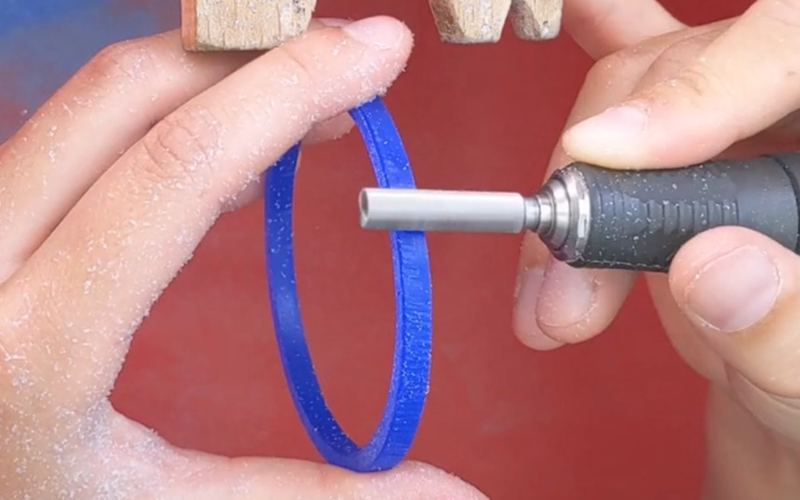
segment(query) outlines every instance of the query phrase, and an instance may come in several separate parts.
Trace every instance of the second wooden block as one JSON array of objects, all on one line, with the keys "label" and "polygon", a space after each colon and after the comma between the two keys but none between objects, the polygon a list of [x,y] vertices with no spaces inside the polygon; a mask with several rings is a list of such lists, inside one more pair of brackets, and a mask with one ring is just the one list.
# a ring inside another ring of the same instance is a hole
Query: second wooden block
[{"label": "second wooden block", "polygon": [[447,43],[466,44],[493,43],[499,41],[507,19],[510,15],[512,25],[516,35],[524,40],[546,40],[554,38],[559,34],[561,21],[562,0],[429,0],[429,5],[442,41]]}]

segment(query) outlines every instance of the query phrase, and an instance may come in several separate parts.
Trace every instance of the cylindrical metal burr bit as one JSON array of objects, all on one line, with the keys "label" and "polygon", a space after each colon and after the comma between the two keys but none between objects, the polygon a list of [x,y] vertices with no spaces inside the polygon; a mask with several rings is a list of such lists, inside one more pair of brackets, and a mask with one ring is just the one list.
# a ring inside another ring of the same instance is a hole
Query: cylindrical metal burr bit
[{"label": "cylindrical metal burr bit", "polygon": [[364,188],[359,197],[361,227],[365,229],[507,233],[516,233],[527,230],[537,233],[557,258],[570,262],[580,258],[587,242],[591,211],[585,180],[579,169],[569,168],[557,171],[536,194],[526,197],[518,193],[502,192]]},{"label": "cylindrical metal burr bit", "polygon": [[361,191],[359,198],[360,219],[361,227],[367,229],[470,232],[517,233],[526,228],[535,228],[539,226],[541,213],[538,201],[534,198],[525,198],[521,194],[508,192],[486,192],[404,189],[388,189],[366,188]]}]

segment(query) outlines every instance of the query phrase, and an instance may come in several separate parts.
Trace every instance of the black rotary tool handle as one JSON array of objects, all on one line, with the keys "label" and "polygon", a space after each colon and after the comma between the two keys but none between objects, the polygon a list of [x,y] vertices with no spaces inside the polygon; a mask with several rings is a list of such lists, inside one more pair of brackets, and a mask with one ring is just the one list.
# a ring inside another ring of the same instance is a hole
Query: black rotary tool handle
[{"label": "black rotary tool handle", "polygon": [[761,233],[797,253],[800,235],[800,152],[733,161],[712,161],[684,168],[659,170],[622,171],[575,163],[565,168],[577,169],[585,181],[590,202],[590,218],[588,238],[578,257],[569,262],[571,266],[666,272],[679,249],[690,239],[702,231],[721,226],[742,226]]}]

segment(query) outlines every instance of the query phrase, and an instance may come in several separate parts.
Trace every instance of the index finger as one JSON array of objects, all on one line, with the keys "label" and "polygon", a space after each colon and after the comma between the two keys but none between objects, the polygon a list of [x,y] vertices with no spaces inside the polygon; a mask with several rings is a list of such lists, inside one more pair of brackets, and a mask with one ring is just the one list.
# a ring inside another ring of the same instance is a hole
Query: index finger
[{"label": "index finger", "polygon": [[594,60],[637,44],[649,38],[682,29],[686,26],[675,18],[656,0],[565,0],[563,10],[563,22],[565,29],[572,37]]},{"label": "index finger", "polygon": [[735,23],[678,73],[675,77],[635,93],[622,103],[576,125],[564,135],[563,145],[574,159],[616,168],[675,167],[697,163],[719,155],[735,143],[752,136],[772,125],[798,108],[800,101],[797,79],[800,69],[800,0],[758,0]]},{"label": "index finger", "polygon": [[156,298],[186,262],[227,201],[304,136],[314,123],[329,119],[361,103],[388,87],[401,71],[411,49],[411,34],[400,22],[379,16],[339,28],[331,27],[309,32],[262,56],[192,100],[154,127],[144,139],[130,149],[92,188],[10,282],[0,308],[11,307],[22,297],[40,305],[31,311],[25,330],[16,334],[30,337],[24,342],[55,358],[36,365],[41,383],[58,384],[63,390],[48,392],[50,406],[81,410],[106,397],[120,368],[131,335]]}]

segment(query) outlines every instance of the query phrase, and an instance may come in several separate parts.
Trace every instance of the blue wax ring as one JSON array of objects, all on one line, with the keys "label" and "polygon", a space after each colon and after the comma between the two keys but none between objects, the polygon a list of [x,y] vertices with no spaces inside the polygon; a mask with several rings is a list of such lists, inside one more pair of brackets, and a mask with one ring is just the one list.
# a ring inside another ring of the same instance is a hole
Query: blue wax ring
[{"label": "blue wax ring", "polygon": [[[396,329],[394,358],[388,396],[380,423],[366,446],[360,447],[345,434],[325,403],[304,336],[297,291],[294,265],[292,211],[295,174],[300,146],[295,145],[267,171],[264,191],[265,201],[266,265],[274,328],[285,374],[293,400],[307,433],[323,458],[331,464],[357,472],[369,472],[390,469],[403,459],[412,443],[420,420],[429,386],[432,331],[432,303],[430,269],[426,237],[423,232],[399,231],[389,233],[393,263],[396,306]],[[415,188],[414,176],[401,139],[389,113],[378,97],[349,112],[362,134],[371,161],[378,186],[384,188]]]}]

